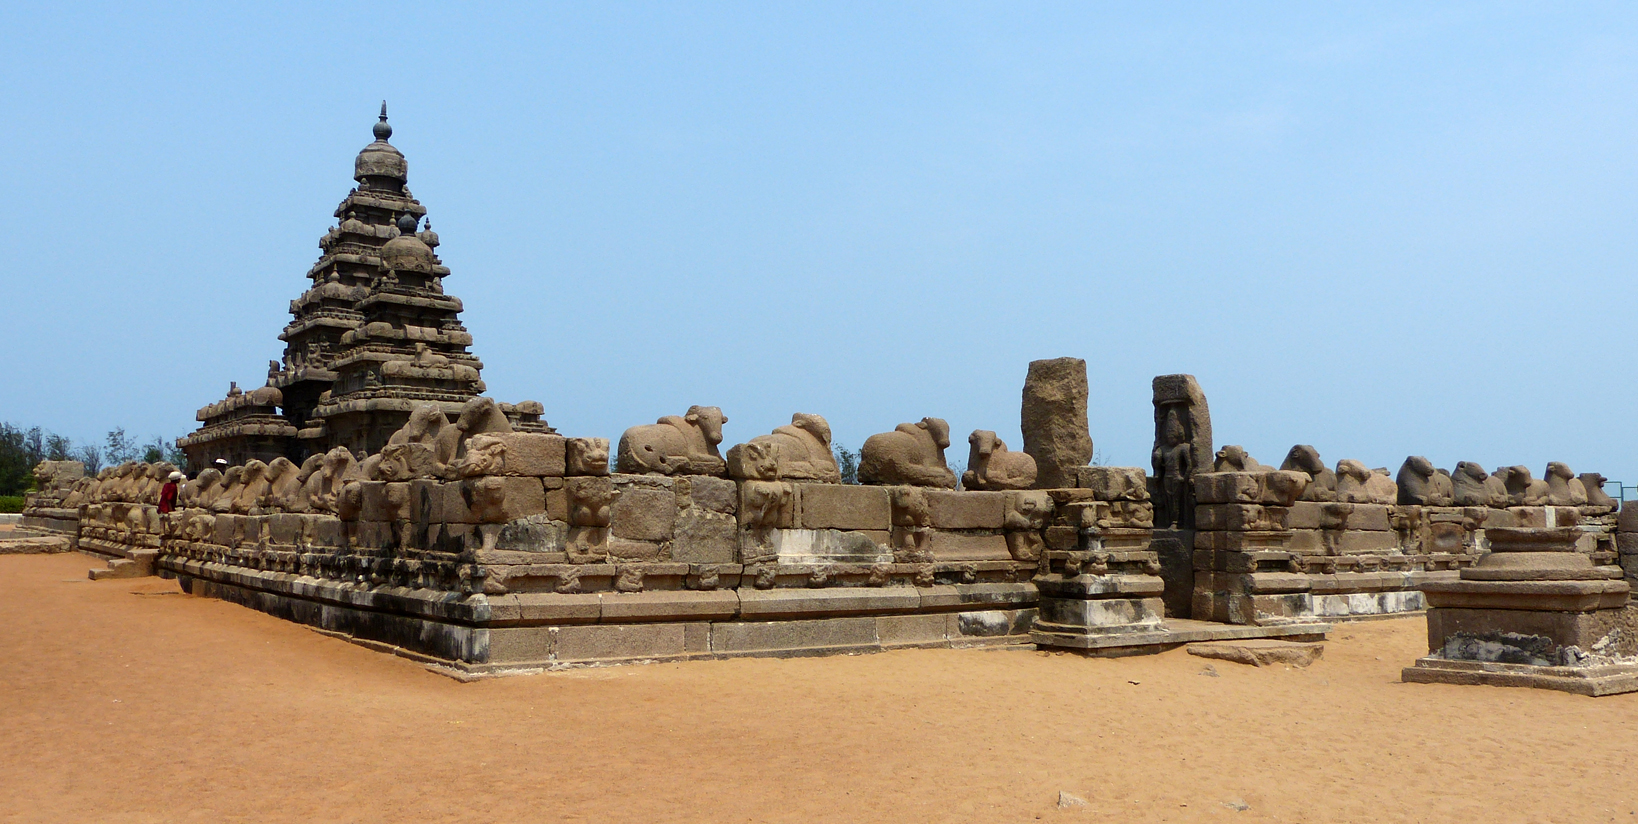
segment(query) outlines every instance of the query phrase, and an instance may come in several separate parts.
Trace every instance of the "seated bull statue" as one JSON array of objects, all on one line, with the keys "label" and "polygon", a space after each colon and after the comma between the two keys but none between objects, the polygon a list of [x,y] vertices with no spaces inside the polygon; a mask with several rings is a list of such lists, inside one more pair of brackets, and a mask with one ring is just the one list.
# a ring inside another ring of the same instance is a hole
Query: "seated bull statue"
[{"label": "seated bull statue", "polygon": [[[434,404],[422,404],[414,409],[405,425],[392,435],[379,454],[379,460],[372,465],[372,477],[379,480],[400,481],[422,478],[439,478],[454,477],[450,465],[454,462],[464,430],[449,423],[443,412]],[[495,406],[491,399],[488,404],[468,404],[468,409],[480,409],[469,420],[469,429],[475,421],[485,427],[492,424],[493,418],[489,411]],[[481,398],[474,401],[490,400]]]},{"label": "seated bull statue", "polygon": [[1454,490],[1451,476],[1435,468],[1428,458],[1421,456],[1409,456],[1400,469],[1396,480],[1398,505],[1450,506],[1454,504]]},{"label": "seated bull statue", "polygon": [[322,455],[318,468],[308,477],[301,491],[310,511],[334,514],[338,513],[338,503],[346,483],[358,479],[360,471],[354,457],[346,447],[337,446]]},{"label": "seated bull statue", "polygon": [[654,424],[634,426],[624,432],[617,447],[616,468],[618,472],[632,474],[692,475],[726,476],[727,466],[717,447],[723,439],[722,426],[729,421],[718,407],[691,406],[684,416],[663,416]]},{"label": "seated bull statue", "polygon": [[214,468],[206,468],[195,478],[184,483],[179,493],[179,502],[183,508],[194,508],[206,506],[219,490],[222,476],[221,472]]},{"label": "seated bull statue", "polygon": [[1509,504],[1513,506],[1538,506],[1548,504],[1548,485],[1546,481],[1534,479],[1529,469],[1521,465],[1507,467],[1507,474],[1504,482]]},{"label": "seated bull statue", "polygon": [[967,470],[962,474],[962,488],[970,490],[1018,490],[1031,488],[1037,479],[1037,467],[1034,457],[1025,452],[1011,452],[994,431],[976,430],[969,437],[970,450]]},{"label": "seated bull statue", "polygon": [[1360,460],[1344,459],[1338,462],[1336,469],[1337,486],[1336,497],[1339,502],[1365,504],[1394,504],[1397,499],[1397,488],[1385,470],[1378,471],[1367,468]]},{"label": "seated bull statue", "polygon": [[1619,506],[1619,502],[1607,494],[1603,488],[1608,479],[1599,473],[1582,473],[1578,476],[1588,497],[1587,505],[1614,509]]},{"label": "seated bull statue", "polygon": [[1217,451],[1212,472],[1272,472],[1274,468],[1257,462],[1241,445],[1226,445]]},{"label": "seated bull statue", "polygon": [[258,504],[265,512],[302,512],[307,508],[301,494],[302,483],[300,477],[300,468],[288,459],[281,456],[268,464],[267,477],[268,487],[261,497]]},{"label": "seated bull statue", "polygon": [[1303,490],[1301,500],[1323,502],[1336,501],[1338,479],[1336,474],[1324,466],[1320,459],[1317,449],[1310,445],[1294,445],[1280,466],[1280,470],[1291,470],[1303,472],[1310,476],[1310,481]]},{"label": "seated bull statue", "polygon": [[867,439],[861,449],[858,476],[861,483],[876,485],[902,485],[955,488],[957,479],[946,463],[944,451],[950,444],[948,423],[941,419],[928,417],[917,423],[901,423],[894,431],[873,435]]},{"label": "seated bull statue", "polygon": [[[727,452],[727,465],[730,476],[736,479],[755,479],[766,480],[787,479],[839,483],[841,479],[840,471],[831,448],[831,431],[825,419],[817,414],[794,413],[790,424],[778,427],[770,434],[755,437],[745,444],[737,445]],[[751,473],[750,464],[744,457],[745,449],[751,443],[773,448],[774,466],[771,478]]]},{"label": "seated bull statue", "polygon": [[1584,484],[1564,462],[1551,462],[1546,466],[1547,503],[1556,506],[1580,506],[1589,503],[1589,494]]},{"label": "seated bull statue", "polygon": [[244,467],[240,478],[241,486],[229,506],[229,511],[235,514],[263,514],[262,502],[270,487],[267,464],[259,460],[251,460]]},{"label": "seated bull statue", "polygon": [[227,513],[232,511],[233,503],[243,488],[243,482],[244,466],[231,466],[223,472],[220,491],[205,506],[215,513]]}]

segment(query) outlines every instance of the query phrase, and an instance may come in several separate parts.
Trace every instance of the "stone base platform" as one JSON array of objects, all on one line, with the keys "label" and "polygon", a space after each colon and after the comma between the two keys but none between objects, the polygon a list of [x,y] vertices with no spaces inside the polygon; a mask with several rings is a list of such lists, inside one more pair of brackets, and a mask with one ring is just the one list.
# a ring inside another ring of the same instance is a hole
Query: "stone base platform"
[{"label": "stone base platform", "polygon": [[1035,620],[1037,592],[1029,583],[750,590],[669,590],[638,592],[471,594],[353,584],[276,572],[165,557],[160,560],[160,575],[178,578],[185,591],[236,603],[377,649],[402,655],[463,678],[582,666],[743,657],[854,654],[904,648],[1030,647],[1029,628]]},{"label": "stone base platform", "polygon": [[1596,697],[1638,691],[1638,664],[1620,664],[1582,667],[1546,666],[1453,660],[1431,655],[1417,660],[1414,666],[1402,670],[1402,681],[1409,683],[1436,683],[1549,689]]},{"label": "stone base platform", "polygon": [[1294,641],[1323,641],[1333,626],[1322,623],[1296,623],[1268,626],[1223,624],[1189,619],[1165,619],[1159,631],[1116,632],[1101,634],[1079,634],[1032,631],[1029,636],[1039,647],[1078,652],[1089,655],[1112,657],[1155,653],[1198,642],[1270,638]]},{"label": "stone base platform", "polygon": [[19,528],[50,534],[70,536],[78,535],[79,527],[78,513],[73,510],[36,510],[23,513],[18,522]]}]

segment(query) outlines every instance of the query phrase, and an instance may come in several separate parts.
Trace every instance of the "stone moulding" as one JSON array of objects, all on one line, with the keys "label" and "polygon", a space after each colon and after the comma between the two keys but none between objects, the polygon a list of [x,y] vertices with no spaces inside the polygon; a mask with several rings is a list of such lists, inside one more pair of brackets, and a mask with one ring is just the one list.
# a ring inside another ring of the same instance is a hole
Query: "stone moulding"
[{"label": "stone moulding", "polygon": [[371,646],[465,674],[646,661],[858,653],[912,647],[1027,646],[1038,594],[1030,583],[820,589],[615,592],[569,594],[539,593],[492,596],[349,584],[284,573],[166,557],[160,562],[163,572],[177,577],[188,592],[234,602]]}]

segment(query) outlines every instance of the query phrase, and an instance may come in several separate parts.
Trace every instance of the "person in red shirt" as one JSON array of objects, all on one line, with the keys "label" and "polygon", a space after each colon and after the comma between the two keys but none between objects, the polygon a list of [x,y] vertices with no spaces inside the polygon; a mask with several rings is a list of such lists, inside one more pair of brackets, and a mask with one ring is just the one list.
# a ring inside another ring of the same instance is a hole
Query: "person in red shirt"
[{"label": "person in red shirt", "polygon": [[172,512],[175,508],[179,490],[179,483],[185,478],[180,471],[173,471],[168,477],[160,492],[158,504],[158,512],[163,513]]}]

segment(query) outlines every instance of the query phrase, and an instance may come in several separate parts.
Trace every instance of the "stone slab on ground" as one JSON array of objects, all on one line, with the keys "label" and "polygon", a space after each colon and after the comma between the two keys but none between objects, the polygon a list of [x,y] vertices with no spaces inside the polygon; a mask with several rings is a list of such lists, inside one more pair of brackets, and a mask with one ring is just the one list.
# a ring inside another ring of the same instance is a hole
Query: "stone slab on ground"
[{"label": "stone slab on ground", "polygon": [[1638,665],[1626,664],[1580,667],[1558,667],[1452,660],[1430,655],[1417,660],[1414,666],[1402,669],[1401,680],[1407,683],[1433,683],[1547,689],[1594,697],[1638,692]]},{"label": "stone slab on ground", "polygon": [[1280,664],[1298,667],[1306,667],[1323,656],[1324,647],[1322,642],[1304,642],[1273,639],[1248,639],[1232,641],[1223,641],[1189,644],[1186,649],[1189,654],[1197,656],[1256,666],[1266,666]]},{"label": "stone slab on ground", "polygon": [[0,554],[43,554],[67,552],[72,550],[71,542],[66,537],[8,537],[0,538]]},{"label": "stone slab on ground", "polygon": [[1333,625],[1322,623],[1298,623],[1270,626],[1223,624],[1191,619],[1164,619],[1161,630],[1091,635],[1048,633],[1036,629],[1030,633],[1031,638],[1039,647],[1107,656],[1146,654],[1198,642],[1262,638],[1280,638],[1299,641],[1323,641]]}]

